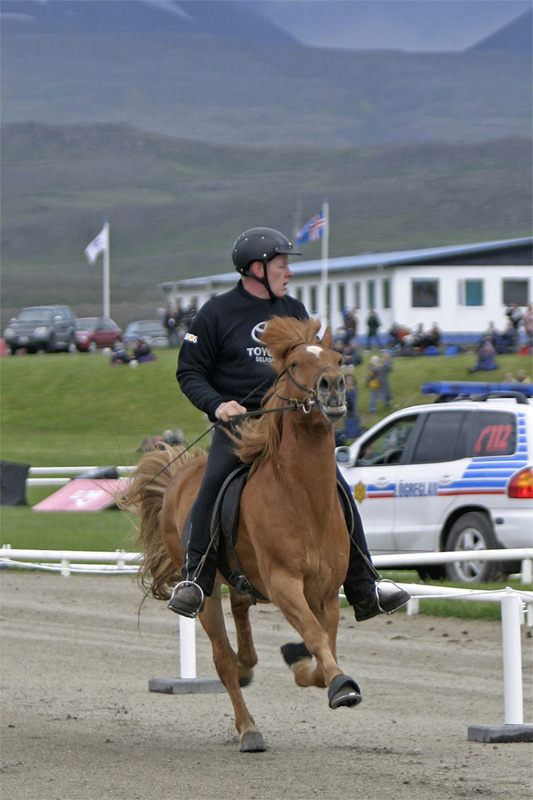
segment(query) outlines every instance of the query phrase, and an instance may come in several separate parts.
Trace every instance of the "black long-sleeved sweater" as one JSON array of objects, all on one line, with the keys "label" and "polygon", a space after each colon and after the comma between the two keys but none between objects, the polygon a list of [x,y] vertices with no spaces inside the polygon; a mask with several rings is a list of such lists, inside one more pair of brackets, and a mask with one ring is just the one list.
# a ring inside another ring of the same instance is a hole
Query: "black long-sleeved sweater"
[{"label": "black long-sleeved sweater", "polygon": [[258,409],[264,393],[273,383],[276,376],[271,364],[272,360],[266,348],[259,339],[267,321],[274,316],[286,316],[304,319],[309,316],[302,302],[289,296],[277,298],[273,301],[258,298],[246,291],[240,281],[233,289],[210,300],[202,306],[196,315],[181,347],[178,360],[177,377],[181,390],[195,406],[206,413],[211,421],[216,421],[215,410],[223,402],[234,400],[241,402],[249,411]]}]

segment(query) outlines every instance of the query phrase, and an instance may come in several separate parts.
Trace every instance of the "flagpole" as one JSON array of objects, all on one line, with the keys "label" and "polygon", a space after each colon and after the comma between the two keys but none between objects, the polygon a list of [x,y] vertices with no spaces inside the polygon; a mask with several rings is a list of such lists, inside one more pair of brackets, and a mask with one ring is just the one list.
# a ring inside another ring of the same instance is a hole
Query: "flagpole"
[{"label": "flagpole", "polygon": [[327,290],[328,284],[328,269],[329,247],[329,202],[325,198],[322,210],[323,222],[322,245],[322,259],[321,282],[322,308],[322,319],[324,327],[330,326],[330,310],[328,306],[328,294]]},{"label": "flagpole", "polygon": [[110,247],[109,222],[106,220],[104,224],[105,238],[105,247],[103,253],[103,316],[106,318],[110,317]]}]

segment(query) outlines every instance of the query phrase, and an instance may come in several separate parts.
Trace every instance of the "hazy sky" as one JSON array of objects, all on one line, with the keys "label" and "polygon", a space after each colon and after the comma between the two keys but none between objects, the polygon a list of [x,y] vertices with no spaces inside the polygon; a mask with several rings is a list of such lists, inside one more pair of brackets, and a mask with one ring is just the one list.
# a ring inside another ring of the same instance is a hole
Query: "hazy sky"
[{"label": "hazy sky", "polygon": [[490,34],[532,7],[532,0],[254,0],[254,4],[273,21],[285,28],[306,44],[363,49],[399,49],[410,51],[462,50]]}]

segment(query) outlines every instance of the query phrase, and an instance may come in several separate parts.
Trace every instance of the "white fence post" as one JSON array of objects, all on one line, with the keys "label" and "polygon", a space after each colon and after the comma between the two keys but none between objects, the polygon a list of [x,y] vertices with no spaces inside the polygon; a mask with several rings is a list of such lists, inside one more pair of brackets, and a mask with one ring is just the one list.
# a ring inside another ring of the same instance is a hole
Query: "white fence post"
[{"label": "white fence post", "polygon": [[522,604],[520,598],[508,588],[506,594],[502,596],[501,601],[504,689],[504,718],[506,724],[523,724],[523,719],[522,662],[521,653],[520,624],[522,612]]},{"label": "white fence post", "polygon": [[533,582],[533,560],[526,558],[521,563],[521,580],[522,584],[529,584]]},{"label": "white fence post", "polygon": [[196,679],[196,653],[195,630],[195,620],[181,616],[179,620],[180,632],[180,675],[182,679]]}]

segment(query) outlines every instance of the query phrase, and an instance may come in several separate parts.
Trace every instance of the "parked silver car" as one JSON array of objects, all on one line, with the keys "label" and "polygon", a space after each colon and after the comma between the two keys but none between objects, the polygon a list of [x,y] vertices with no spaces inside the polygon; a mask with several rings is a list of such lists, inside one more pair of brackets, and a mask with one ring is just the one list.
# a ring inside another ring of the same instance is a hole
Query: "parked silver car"
[{"label": "parked silver car", "polygon": [[168,347],[168,338],[167,333],[160,320],[156,319],[154,320],[143,320],[131,322],[127,327],[123,337],[123,341],[126,346],[132,347],[139,338],[143,340],[152,347]]},{"label": "parked silver car", "polygon": [[34,353],[39,350],[43,350],[48,353],[54,353],[60,350],[73,352],[76,348],[76,318],[69,306],[59,305],[24,307],[16,318],[11,319],[3,334],[8,350],[13,353],[20,349],[24,349],[29,353]]}]

